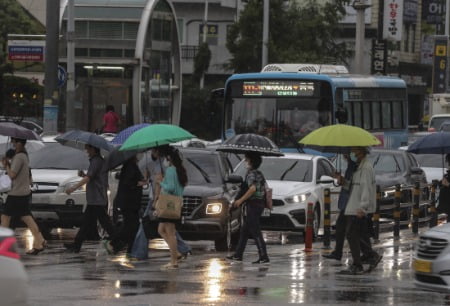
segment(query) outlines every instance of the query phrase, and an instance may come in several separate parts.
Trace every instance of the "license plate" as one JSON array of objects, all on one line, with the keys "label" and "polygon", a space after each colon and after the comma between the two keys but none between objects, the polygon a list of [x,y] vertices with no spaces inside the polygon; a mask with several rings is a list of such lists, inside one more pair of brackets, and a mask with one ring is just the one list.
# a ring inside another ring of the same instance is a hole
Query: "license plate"
[{"label": "license plate", "polygon": [[413,269],[417,272],[427,273],[431,273],[432,271],[432,262],[418,259],[414,259],[413,264]]},{"label": "license plate", "polygon": [[264,208],[264,210],[261,216],[264,217],[270,217],[271,213],[270,209],[266,208]]}]

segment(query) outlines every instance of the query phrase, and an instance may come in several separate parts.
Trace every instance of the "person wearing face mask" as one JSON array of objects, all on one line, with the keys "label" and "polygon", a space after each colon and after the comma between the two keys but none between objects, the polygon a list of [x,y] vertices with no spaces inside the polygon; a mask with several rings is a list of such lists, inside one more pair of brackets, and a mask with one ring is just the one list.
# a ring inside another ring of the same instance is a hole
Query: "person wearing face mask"
[{"label": "person wearing face mask", "polygon": [[331,259],[341,260],[342,256],[345,239],[346,224],[345,209],[349,198],[350,190],[350,183],[353,173],[357,166],[356,162],[351,159],[349,154],[345,154],[343,155],[347,162],[347,167],[344,176],[340,175],[340,173],[336,173],[334,177],[337,179],[339,185],[341,185],[341,190],[339,195],[338,204],[339,214],[335,226],[335,239],[336,241],[334,250],[329,254],[325,254],[321,256]]},{"label": "person wearing face mask", "polygon": [[86,143],[85,148],[89,157],[89,165],[87,173],[78,183],[66,189],[66,193],[69,195],[84,185],[86,185],[86,199],[87,205],[83,214],[83,218],[81,226],[77,233],[73,243],[63,243],[68,252],[79,253],[83,242],[86,240],[90,229],[94,226],[98,220],[103,228],[111,238],[114,236],[114,232],[112,223],[108,215],[106,210],[108,202],[107,196],[108,180],[107,171],[105,171],[104,160],[100,153],[100,149]]},{"label": "person wearing face mask", "polygon": [[372,249],[368,232],[367,215],[374,212],[376,208],[376,189],[375,176],[372,164],[367,158],[368,150],[364,147],[353,147],[349,158],[357,164],[357,168],[353,174],[350,183],[350,195],[345,209],[346,225],[346,234],[349,244],[352,256],[353,262],[349,269],[341,272],[348,274],[362,274],[364,271],[361,258],[361,250],[370,263],[369,272],[376,267],[382,257]]},{"label": "person wearing face mask", "polygon": [[[155,183],[163,180],[165,170],[170,164],[165,157],[171,149],[167,144],[163,146],[155,147],[151,149],[151,158],[146,162],[145,175],[149,182],[151,187],[151,191],[149,195],[149,199],[146,210],[144,211],[144,215],[153,215],[154,211],[153,206],[154,199],[158,198],[160,191],[160,185]],[[142,229],[137,232],[131,253],[131,256],[136,259],[144,259],[148,258],[148,239]],[[177,259],[180,260],[185,260],[188,256],[192,254],[192,249],[182,238],[180,234],[176,230],[177,252],[178,250]]]},{"label": "person wearing face mask", "polygon": [[[162,181],[158,180],[155,183],[160,185],[160,194],[169,194],[182,197],[183,195],[184,188],[187,184],[188,177],[180,156],[178,150],[171,147],[170,146],[165,159],[169,162],[164,174]],[[176,228],[176,224],[180,222],[180,220],[162,218],[158,218],[159,223],[158,228],[158,232],[168,245],[170,250],[170,255],[171,259],[169,263],[161,267],[161,270],[169,270],[178,269],[179,254],[177,248]],[[153,206],[155,205],[156,201],[155,199]]]},{"label": "person wearing face mask", "polygon": [[265,179],[263,174],[258,169],[262,162],[262,157],[257,153],[249,152],[245,154],[245,159],[248,171],[245,180],[245,182],[248,188],[243,195],[233,202],[233,207],[238,207],[245,203],[246,214],[245,215],[244,223],[241,229],[239,241],[234,254],[226,257],[228,259],[236,261],[242,261],[244,252],[249,238],[252,237],[254,240],[258,250],[259,256],[258,260],[251,263],[256,264],[265,264],[270,262],[267,252],[265,242],[261,232],[260,219],[265,206]]},{"label": "person wearing face mask", "polygon": [[25,223],[30,230],[33,236],[33,248],[25,253],[29,255],[37,255],[44,250],[47,244],[40,231],[32,215],[30,210],[31,190],[30,186],[31,180],[28,155],[25,149],[26,139],[11,138],[11,142],[15,149],[15,154],[9,160],[7,157],[3,158],[2,162],[7,174],[11,180],[11,189],[8,194],[3,212],[1,216],[1,226],[6,227],[10,227],[11,218],[18,217]]},{"label": "person wearing face mask", "polygon": [[119,231],[110,241],[104,240],[104,246],[109,254],[115,254],[127,246],[127,254],[131,253],[133,242],[139,227],[139,212],[141,204],[142,191],[143,187],[147,182],[144,178],[137,164],[138,160],[137,156],[133,156],[124,163],[121,169],[119,177],[119,183],[115,201],[117,202],[123,217],[123,224]]}]

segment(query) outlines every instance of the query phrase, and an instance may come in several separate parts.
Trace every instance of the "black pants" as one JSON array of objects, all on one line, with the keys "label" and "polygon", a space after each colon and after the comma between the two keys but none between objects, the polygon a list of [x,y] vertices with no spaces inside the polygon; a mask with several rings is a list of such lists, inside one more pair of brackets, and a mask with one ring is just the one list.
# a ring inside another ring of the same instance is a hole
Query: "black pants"
[{"label": "black pants", "polygon": [[335,238],[336,240],[334,252],[337,256],[342,257],[343,249],[345,240],[346,230],[346,226],[347,222],[346,217],[344,214],[344,210],[341,210],[336,221],[335,227]]},{"label": "black pants", "polygon": [[353,260],[353,265],[361,265],[361,251],[366,258],[371,258],[375,253],[372,249],[371,243],[368,231],[367,217],[359,218],[355,216],[346,216],[346,220],[347,224],[346,229],[346,234]]},{"label": "black pants", "polygon": [[239,241],[235,252],[235,256],[242,257],[246,247],[249,238],[252,237],[253,238],[258,249],[259,257],[262,258],[266,258],[267,254],[266,245],[262,235],[260,224],[260,218],[262,213],[264,209],[264,204],[258,200],[254,202],[247,202],[246,207],[246,215],[244,219],[244,223],[241,229]]},{"label": "black pants", "polygon": [[106,212],[106,206],[88,205],[84,213],[83,212],[83,217],[82,224],[74,240],[75,247],[81,248],[82,243],[86,240],[88,235],[91,228],[96,225],[97,219],[103,228],[108,234],[110,237],[113,236],[114,230],[110,219]]},{"label": "black pants", "polygon": [[111,245],[113,246],[115,252],[120,251],[126,244],[127,248],[127,253],[131,253],[132,246],[138,230],[139,226],[139,210],[123,210],[122,212],[123,220],[123,224],[120,230],[113,237],[111,241]]}]

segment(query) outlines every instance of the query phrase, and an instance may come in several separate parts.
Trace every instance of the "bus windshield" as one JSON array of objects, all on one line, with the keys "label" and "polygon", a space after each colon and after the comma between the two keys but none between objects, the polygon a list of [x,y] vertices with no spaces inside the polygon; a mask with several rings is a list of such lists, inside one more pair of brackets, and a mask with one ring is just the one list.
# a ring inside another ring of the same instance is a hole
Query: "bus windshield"
[{"label": "bus windshield", "polygon": [[247,133],[254,133],[266,136],[275,142],[278,146],[286,148],[294,148],[298,146],[298,141],[312,131],[320,127],[331,123],[331,104],[330,100],[311,97],[309,98],[301,97],[303,98],[233,98],[231,102],[231,113],[228,117],[229,121],[227,123],[228,128],[233,129],[236,134]]}]

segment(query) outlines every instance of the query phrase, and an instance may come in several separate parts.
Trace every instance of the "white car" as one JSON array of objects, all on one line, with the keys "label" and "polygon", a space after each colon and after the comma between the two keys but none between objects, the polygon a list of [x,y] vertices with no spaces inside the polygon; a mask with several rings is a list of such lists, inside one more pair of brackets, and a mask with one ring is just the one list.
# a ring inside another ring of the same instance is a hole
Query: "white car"
[{"label": "white car", "polygon": [[28,278],[17,250],[16,239],[13,231],[7,228],[0,227],[0,295],[0,304],[5,305],[12,306],[27,305],[27,298],[28,294],[27,290],[28,286]]},{"label": "white car", "polygon": [[[307,208],[307,203],[313,203],[314,207],[314,220],[313,224],[314,228],[313,232],[317,236],[324,223],[323,221],[324,209],[324,188],[330,188],[331,192],[331,224],[334,225],[338,214],[337,202],[340,188],[334,185],[335,182],[332,177],[335,172],[335,168],[329,160],[323,156],[295,153],[286,153],[281,157],[264,157],[261,165],[259,169],[264,175],[270,188],[273,188],[273,208],[269,216],[264,216],[261,220],[261,225],[263,230],[288,231],[304,231],[306,222]],[[235,174],[245,177],[246,170],[245,163],[241,162],[236,168]]]},{"label": "white car", "polygon": [[[67,195],[65,191],[68,187],[72,186],[80,181],[79,171],[87,172],[89,162],[87,154],[77,149],[62,145],[56,142],[47,142],[44,148],[29,155],[33,182],[32,195],[32,203],[31,208],[33,215],[41,227],[48,231],[55,227],[68,228],[76,227],[80,226],[82,219],[82,213],[86,202],[85,185],[69,195]],[[113,199],[116,193],[118,181],[115,177],[115,171],[110,171],[108,179],[109,181],[109,198]]]},{"label": "white car", "polygon": [[441,291],[442,290],[448,292],[450,289],[450,224],[448,223],[442,225],[436,226],[421,234],[414,253],[413,263],[412,267],[415,274],[415,282],[417,286]]}]

